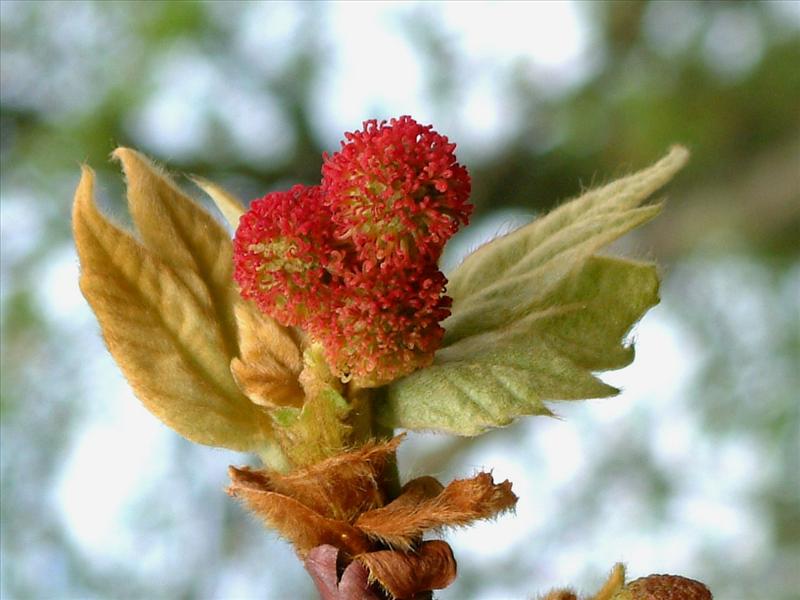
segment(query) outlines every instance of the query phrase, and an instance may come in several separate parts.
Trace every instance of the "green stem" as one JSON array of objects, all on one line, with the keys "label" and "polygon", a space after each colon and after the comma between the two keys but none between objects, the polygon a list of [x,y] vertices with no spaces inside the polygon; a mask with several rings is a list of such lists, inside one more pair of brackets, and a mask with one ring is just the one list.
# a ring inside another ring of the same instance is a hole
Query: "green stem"
[{"label": "green stem", "polygon": [[269,440],[267,444],[257,452],[262,463],[266,468],[277,471],[284,474],[290,470],[291,464],[279,444],[274,440]]},{"label": "green stem", "polygon": [[[350,384],[345,392],[350,403],[351,407],[350,423],[353,428],[353,443],[358,446],[372,440],[386,440],[394,437],[394,430],[379,423],[375,417],[375,413],[372,409],[373,403],[378,401],[382,392],[382,388],[359,388]],[[385,468],[382,486],[388,502],[399,496],[402,488],[400,481],[398,466],[395,454]]]}]

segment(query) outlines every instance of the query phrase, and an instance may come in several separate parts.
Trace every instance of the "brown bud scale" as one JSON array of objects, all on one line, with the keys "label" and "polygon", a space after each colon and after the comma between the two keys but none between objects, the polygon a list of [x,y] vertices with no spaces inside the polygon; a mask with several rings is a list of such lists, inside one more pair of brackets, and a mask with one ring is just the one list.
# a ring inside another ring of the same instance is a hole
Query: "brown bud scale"
[{"label": "brown bud scale", "polygon": [[712,600],[712,595],[709,589],[701,582],[680,576],[660,574],[637,579],[625,586],[625,591],[630,593],[631,600]]}]

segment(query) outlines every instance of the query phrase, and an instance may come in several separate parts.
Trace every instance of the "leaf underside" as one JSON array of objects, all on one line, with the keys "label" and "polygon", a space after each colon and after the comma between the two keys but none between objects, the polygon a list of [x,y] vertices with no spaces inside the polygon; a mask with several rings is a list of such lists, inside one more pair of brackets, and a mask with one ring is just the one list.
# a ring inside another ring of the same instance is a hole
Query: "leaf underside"
[{"label": "leaf underside", "polygon": [[387,426],[421,430],[434,430],[469,436],[480,434],[488,428],[507,425],[520,415],[551,414],[545,400],[573,400],[613,396],[619,390],[600,381],[593,372],[623,368],[633,360],[633,347],[624,343],[631,328],[658,299],[658,276],[654,264],[597,256],[596,252],[637,226],[657,216],[662,205],[640,206],[687,162],[688,152],[678,146],[654,166],[590,192],[520,229],[484,245],[468,257],[449,277],[448,293],[453,299],[452,315],[443,322],[446,337],[433,365],[392,383],[386,390],[385,400],[378,406],[379,418]]}]

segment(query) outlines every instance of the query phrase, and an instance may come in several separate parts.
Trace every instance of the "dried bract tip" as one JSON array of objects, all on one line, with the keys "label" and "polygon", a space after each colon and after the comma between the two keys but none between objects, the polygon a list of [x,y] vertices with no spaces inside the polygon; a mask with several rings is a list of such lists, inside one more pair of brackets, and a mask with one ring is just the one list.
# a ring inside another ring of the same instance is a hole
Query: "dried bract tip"
[{"label": "dried bract tip", "polygon": [[285,474],[270,470],[258,470],[230,467],[229,474],[232,483],[228,492],[235,496],[245,489],[260,492],[272,492],[294,499],[325,518],[339,519],[351,523],[363,512],[382,506],[386,501],[383,490],[384,480],[397,448],[404,437],[398,436],[388,441],[369,443],[356,450],[339,454],[314,465]]},{"label": "dried bract tip", "polygon": [[422,261],[437,261],[445,243],[469,217],[472,207],[468,202],[470,191],[470,179],[466,169],[456,161],[454,153],[455,146],[429,126],[421,125],[407,115],[390,121],[365,121],[362,131],[347,133],[340,150],[331,156],[326,155],[322,171],[326,200],[331,209],[337,238],[350,240],[355,245],[362,260],[376,266],[402,268]]},{"label": "dried bract tip", "polygon": [[626,571],[623,563],[616,563],[612,569],[608,577],[602,588],[592,597],[592,600],[611,600],[619,590],[621,590],[625,583]]},{"label": "dried bract tip", "polygon": [[370,543],[365,535],[344,521],[324,517],[299,501],[286,495],[264,489],[260,484],[265,483],[266,479],[243,470],[231,469],[232,483],[227,491],[229,495],[241,499],[251,511],[261,518],[267,526],[275,530],[292,544],[299,555],[303,558],[311,549],[323,544],[335,545],[352,557],[370,550]]},{"label": "dried bract tip", "polygon": [[416,485],[413,480],[404,489],[404,493],[385,507],[366,512],[360,516],[355,525],[369,536],[393,547],[407,549],[412,547],[421,539],[424,532],[448,527],[465,526],[477,520],[491,518],[515,506],[518,498],[512,493],[510,481],[495,484],[490,473],[481,473],[473,478],[453,481],[438,494],[435,487],[425,480]]},{"label": "dried bract tip", "polygon": [[557,589],[551,591],[547,593],[543,596],[539,597],[539,600],[578,600],[578,596],[573,590],[567,589]]}]

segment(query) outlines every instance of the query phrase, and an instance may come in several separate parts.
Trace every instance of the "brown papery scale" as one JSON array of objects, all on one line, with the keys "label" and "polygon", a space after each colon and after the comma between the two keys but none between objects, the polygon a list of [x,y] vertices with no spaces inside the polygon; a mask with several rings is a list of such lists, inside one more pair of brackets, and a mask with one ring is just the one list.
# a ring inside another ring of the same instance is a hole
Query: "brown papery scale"
[{"label": "brown papery scale", "polygon": [[701,582],[683,577],[674,575],[658,574],[637,579],[625,586],[624,590],[615,597],[620,600],[712,600],[712,595],[709,589]]}]

